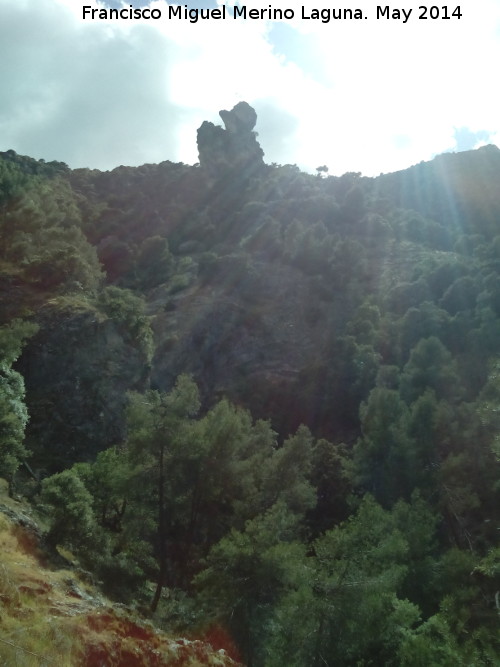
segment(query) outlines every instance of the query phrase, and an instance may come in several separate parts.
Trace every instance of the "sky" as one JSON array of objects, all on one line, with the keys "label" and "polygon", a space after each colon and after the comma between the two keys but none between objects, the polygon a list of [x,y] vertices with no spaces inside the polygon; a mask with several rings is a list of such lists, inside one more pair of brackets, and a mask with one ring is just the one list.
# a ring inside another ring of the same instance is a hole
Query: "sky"
[{"label": "sky", "polygon": [[[500,92],[497,72],[500,62],[500,0],[466,0],[460,4],[461,18],[418,19],[420,1],[390,5],[390,18],[377,18],[374,0],[345,0],[338,6],[324,0],[237,0],[187,0],[180,4],[191,9],[227,6],[227,20],[168,19],[167,0],[125,0],[123,7],[160,9],[161,20],[83,20],[83,5],[99,9],[122,6],[120,0],[0,0],[0,150],[11,150],[40,159],[65,161],[71,168],[86,167],[107,170],[123,164],[133,166],[166,160],[197,163],[196,130],[205,119],[223,125],[218,113],[244,99],[256,109],[258,118],[256,129],[267,163],[294,164],[312,173],[323,164],[336,176],[352,170],[370,176],[406,168],[444,152],[466,150],[490,143],[500,145]],[[230,8],[235,4],[249,8],[288,9],[294,18],[281,21],[232,19]],[[314,9],[360,9],[367,18],[323,21],[309,17]],[[458,6],[454,3],[436,6],[442,16]],[[403,15],[412,10],[407,22]]]}]

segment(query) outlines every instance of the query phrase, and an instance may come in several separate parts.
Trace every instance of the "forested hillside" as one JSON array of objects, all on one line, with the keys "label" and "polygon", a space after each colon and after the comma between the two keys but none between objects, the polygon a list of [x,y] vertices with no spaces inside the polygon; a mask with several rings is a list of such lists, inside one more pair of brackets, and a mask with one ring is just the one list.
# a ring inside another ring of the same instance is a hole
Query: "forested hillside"
[{"label": "forested hillside", "polygon": [[496,665],[500,662],[500,189],[500,150],[494,146],[439,157],[397,173],[368,179],[355,172],[333,178],[323,166],[314,177],[291,165],[266,165],[254,131],[254,110],[242,103],[221,115],[226,129],[204,122],[198,133],[200,165],[164,163],[103,172],[34,160],[9,151],[0,154],[0,475],[9,481],[11,495],[28,500],[46,528],[46,548],[68,547],[110,597],[138,609],[171,633],[196,634],[215,627],[232,639],[244,663],[253,667]]}]

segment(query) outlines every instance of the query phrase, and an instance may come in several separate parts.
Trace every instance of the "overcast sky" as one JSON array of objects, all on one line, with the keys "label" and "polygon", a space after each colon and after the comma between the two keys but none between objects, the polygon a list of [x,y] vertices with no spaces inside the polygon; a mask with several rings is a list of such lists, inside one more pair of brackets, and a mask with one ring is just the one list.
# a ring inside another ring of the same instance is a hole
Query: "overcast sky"
[{"label": "overcast sky", "polygon": [[[294,9],[295,19],[286,21],[232,19],[203,21],[169,20],[166,0],[126,0],[124,7],[152,6],[162,11],[161,20],[82,20],[82,7],[120,7],[118,0],[0,0],[0,150],[11,149],[34,157],[67,162],[72,167],[110,169],[121,164],[132,165],[167,160],[197,163],[196,130],[204,119],[222,124],[217,112],[244,99],[258,111],[257,130],[267,163],[293,164],[312,172],[320,165],[327,165],[332,175],[357,170],[368,176],[401,169],[446,151],[464,150],[488,143],[500,144],[500,95],[497,72],[500,64],[500,0],[465,0],[460,6],[462,18],[418,20],[420,2],[404,2],[399,9],[413,9],[410,20],[377,18],[374,0],[346,0],[337,6],[323,0],[239,1],[249,7]],[[368,19],[323,21],[301,18],[302,3],[308,16],[314,8],[361,9]],[[222,0],[185,0],[189,8],[222,6]],[[450,15],[456,7],[455,1],[447,6]]]}]

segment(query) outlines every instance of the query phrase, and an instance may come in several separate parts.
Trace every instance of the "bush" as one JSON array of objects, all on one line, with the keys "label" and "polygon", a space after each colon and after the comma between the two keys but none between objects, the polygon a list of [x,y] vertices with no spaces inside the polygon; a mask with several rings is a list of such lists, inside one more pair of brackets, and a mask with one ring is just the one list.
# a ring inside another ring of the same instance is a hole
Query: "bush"
[{"label": "bush", "polygon": [[47,542],[54,546],[58,544],[66,544],[71,547],[77,547],[86,543],[95,529],[95,520],[92,508],[92,497],[81,480],[73,470],[66,470],[43,480],[40,499],[43,507],[50,515],[51,525],[47,535]]}]

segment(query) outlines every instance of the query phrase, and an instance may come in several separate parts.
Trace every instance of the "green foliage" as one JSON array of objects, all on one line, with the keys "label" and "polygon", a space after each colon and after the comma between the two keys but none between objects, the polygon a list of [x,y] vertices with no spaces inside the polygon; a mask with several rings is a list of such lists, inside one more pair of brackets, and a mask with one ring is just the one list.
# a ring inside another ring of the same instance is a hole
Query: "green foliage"
[{"label": "green foliage", "polygon": [[352,482],[349,475],[349,455],[346,445],[336,445],[324,439],[320,439],[312,446],[311,471],[309,480],[316,493],[316,505],[308,511],[307,515],[309,527],[313,536],[317,536],[326,530],[331,528],[347,518],[350,514],[349,499],[353,489]]},{"label": "green foliage", "polygon": [[[183,529],[189,519],[182,511],[191,500],[192,494],[184,487],[179,488],[179,480],[175,469],[180,462],[181,472],[184,467],[183,456],[179,462],[176,455],[190,445],[190,417],[195,415],[199,408],[198,390],[194,382],[187,376],[180,376],[171,392],[165,396],[151,390],[143,396],[131,394],[128,415],[129,436],[127,445],[130,451],[131,459],[138,467],[135,483],[148,484],[151,491],[146,504],[152,523],[156,544],[155,555],[158,567],[156,578],[156,591],[151,604],[151,611],[156,611],[164,585],[173,585],[175,575],[171,575],[172,555],[172,539],[182,525]],[[176,550],[186,557],[182,544]],[[181,484],[186,480],[182,475]],[[186,500],[184,494],[189,494]]]},{"label": "green foliage", "polygon": [[40,500],[45,511],[49,513],[51,525],[46,538],[52,545],[65,544],[74,547],[85,545],[91,536],[95,526],[95,519],[92,509],[92,497],[81,480],[75,472],[70,470],[61,472],[43,480]]},{"label": "green foliage", "polygon": [[311,469],[311,461],[313,441],[312,435],[307,427],[301,426],[294,435],[289,437],[275,453],[270,461],[271,465],[263,484],[263,493],[266,505],[270,507],[281,500],[292,513],[300,515],[313,506],[315,501],[314,490],[308,481]]},{"label": "green foliage", "polygon": [[496,360],[492,362],[487,379],[477,400],[477,410],[483,428],[491,440],[493,450],[498,454],[500,433],[500,418],[497,407],[500,396],[500,363]]},{"label": "green foliage", "polygon": [[277,449],[274,434],[267,423],[261,422],[253,424],[249,414],[222,400],[200,420],[193,420],[199,405],[196,385],[187,376],[181,376],[172,392],[166,395],[151,391],[144,395],[132,395],[129,410],[129,425],[128,448],[136,467],[136,480],[157,479],[157,490],[150,499],[153,516],[158,516],[157,527],[164,545],[165,567],[171,571],[169,583],[189,575],[209,549],[233,527],[240,526],[278,504],[283,504],[292,516],[301,516],[314,505],[314,491],[307,478],[310,467],[312,437],[308,429],[302,428]]},{"label": "green foliage", "polygon": [[452,549],[444,554],[437,566],[437,573],[440,578],[439,583],[443,597],[439,606],[439,611],[408,636],[401,650],[402,664],[415,665],[428,664],[463,665],[495,665],[500,657],[500,643],[498,639],[498,610],[495,606],[495,593],[485,586],[485,581],[477,577],[476,572],[491,576],[488,557],[474,569],[475,557],[473,553],[456,549]]},{"label": "green foliage", "polygon": [[18,239],[12,246],[15,255],[25,268],[25,274],[28,279],[44,288],[62,288],[69,291],[86,291],[93,293],[97,288],[102,279],[101,268],[94,249],[87,242],[81,230],[74,226],[67,228],[55,228],[43,229],[33,234],[20,235]]},{"label": "green foliage", "polygon": [[22,268],[27,280],[45,289],[71,291],[87,290],[91,293],[95,291],[102,279],[102,273],[95,249],[87,241],[81,229],[81,218],[76,198],[65,179],[58,178],[51,180],[37,180],[14,202],[0,214],[0,237],[3,241],[2,248],[4,258],[17,264]]},{"label": "green foliage", "polygon": [[410,412],[396,390],[376,387],[370,394],[367,403],[362,405],[360,412],[362,427],[362,437],[355,445],[353,455],[354,473],[356,482],[371,492],[385,507],[402,497],[407,499],[415,486],[415,476],[418,470],[414,443],[408,432]]},{"label": "green foliage", "polygon": [[21,375],[4,364],[0,362],[0,475],[11,480],[21,461],[29,454],[24,445],[24,434],[26,425],[28,421],[28,414],[24,399],[25,395],[23,379]]},{"label": "green foliage", "polygon": [[[252,176],[235,171],[216,183],[199,168],[165,163],[103,173],[34,161],[11,152],[0,154],[0,304],[4,326],[0,328],[0,473],[12,479],[31,447],[32,477],[73,466],[43,481],[41,498],[50,526],[48,540],[68,544],[111,594],[127,602],[146,604],[171,626],[218,621],[231,631],[247,664],[256,666],[307,665],[492,665],[498,663],[500,387],[497,364],[500,351],[500,238],[498,230],[500,152],[484,150],[449,156],[374,180],[354,173],[317,179],[291,166],[266,166]],[[36,327],[15,319],[30,312],[41,329],[22,357],[19,352]]]},{"label": "green foliage", "polygon": [[445,343],[449,336],[451,324],[449,315],[443,310],[437,307],[433,302],[425,301],[417,308],[413,307],[408,309],[400,321],[398,329],[399,339],[399,343],[401,350],[401,360],[407,361],[410,352],[421,340],[432,336],[438,338],[441,342]]},{"label": "green foliage", "polygon": [[452,633],[444,620],[439,616],[433,616],[413,633],[408,633],[398,651],[400,664],[406,667],[423,667],[429,665],[442,665],[446,667],[469,664],[463,661],[460,650]]},{"label": "green foliage", "polygon": [[60,173],[66,172],[69,168],[63,163],[54,161],[47,163],[43,160],[37,161],[29,157],[17,155],[13,149],[5,152],[0,152],[0,207],[21,196],[25,192],[27,188],[40,181],[41,177],[52,177]]},{"label": "green foliage", "polygon": [[356,182],[346,193],[343,202],[341,213],[346,220],[350,223],[357,221],[362,217],[366,210],[365,201],[365,194],[362,187]]},{"label": "green foliage", "polygon": [[34,323],[16,319],[10,321],[8,325],[0,326],[0,358],[3,364],[12,365],[20,356],[24,343],[38,331],[38,326]]},{"label": "green foliage", "polygon": [[300,564],[304,561],[304,547],[295,541],[298,535],[297,518],[287,510],[284,503],[280,501],[266,512],[247,522],[243,531],[233,530],[212,549],[206,560],[206,567],[195,579],[196,586],[201,590],[200,599],[211,613],[228,624],[239,644],[249,664],[264,664],[262,645],[277,602],[290,585],[298,582]]},{"label": "green foliage", "polygon": [[107,528],[113,532],[120,532],[122,528],[122,521],[125,514],[130,481],[134,473],[134,470],[127,458],[124,451],[116,447],[112,447],[99,453],[94,463],[77,463],[72,469],[84,483],[92,498],[93,510],[97,520],[101,526]]},{"label": "green foliage", "polygon": [[2,204],[16,197],[20,196],[30,179],[30,175],[25,174],[21,168],[13,162],[5,159],[3,154],[0,163],[0,203]]},{"label": "green foliage", "polygon": [[[431,503],[423,499],[423,492],[414,491],[409,502],[398,501],[393,508],[392,515],[396,528],[403,534],[408,546],[408,553],[405,560],[406,572],[399,591],[400,596],[416,603],[425,617],[431,614],[437,607],[442,583],[439,579],[438,569],[436,565],[436,559],[439,552],[438,545],[438,531],[440,520],[440,516]],[[424,591],[422,581],[426,583]]]},{"label": "green foliage", "polygon": [[12,365],[18,358],[25,341],[36,333],[37,325],[18,320],[14,320],[8,326],[0,327],[0,476],[5,477],[11,482],[22,460],[27,457],[29,452],[24,445],[24,438],[25,430],[28,420],[28,412],[25,402],[25,388],[23,376],[13,369]]},{"label": "green foliage", "polygon": [[443,308],[453,316],[460,312],[474,309],[478,294],[478,288],[473,278],[469,276],[464,276],[456,280],[445,292],[440,302]]},{"label": "green foliage", "polygon": [[435,394],[432,389],[428,389],[411,405],[411,414],[408,429],[409,434],[413,439],[418,452],[418,466],[420,470],[429,470],[436,466],[439,458],[439,434],[438,430],[439,412],[439,406],[436,400]]},{"label": "green foliage", "polygon": [[457,399],[462,394],[461,383],[457,370],[456,364],[453,360],[450,353],[436,337],[432,336],[428,338],[420,340],[410,353],[410,357],[402,372],[401,381],[401,394],[408,403],[412,402],[427,389],[432,389],[439,398]]},{"label": "green foliage", "polygon": [[128,340],[139,348],[144,354],[147,360],[150,361],[154,350],[153,336],[150,324],[150,318],[144,314],[145,308],[145,303],[143,299],[135,294],[130,290],[114,286],[108,286],[103,289],[99,295],[97,302],[99,308],[110,318],[115,322]]},{"label": "green foliage", "polygon": [[347,522],[328,532],[314,543],[314,556],[299,564],[301,573],[297,586],[284,595],[276,609],[267,644],[270,657],[264,664],[277,665],[340,665],[367,664],[371,661],[381,664],[398,664],[395,656],[405,636],[419,620],[419,610],[415,605],[398,597],[397,593],[405,576],[409,545],[393,516],[379,507],[370,497],[365,497],[356,514]]},{"label": "green foliage", "polygon": [[136,265],[136,271],[139,283],[142,289],[147,289],[167,281],[172,270],[173,259],[170,252],[167,239],[159,236],[153,236],[144,240],[139,249]]}]

